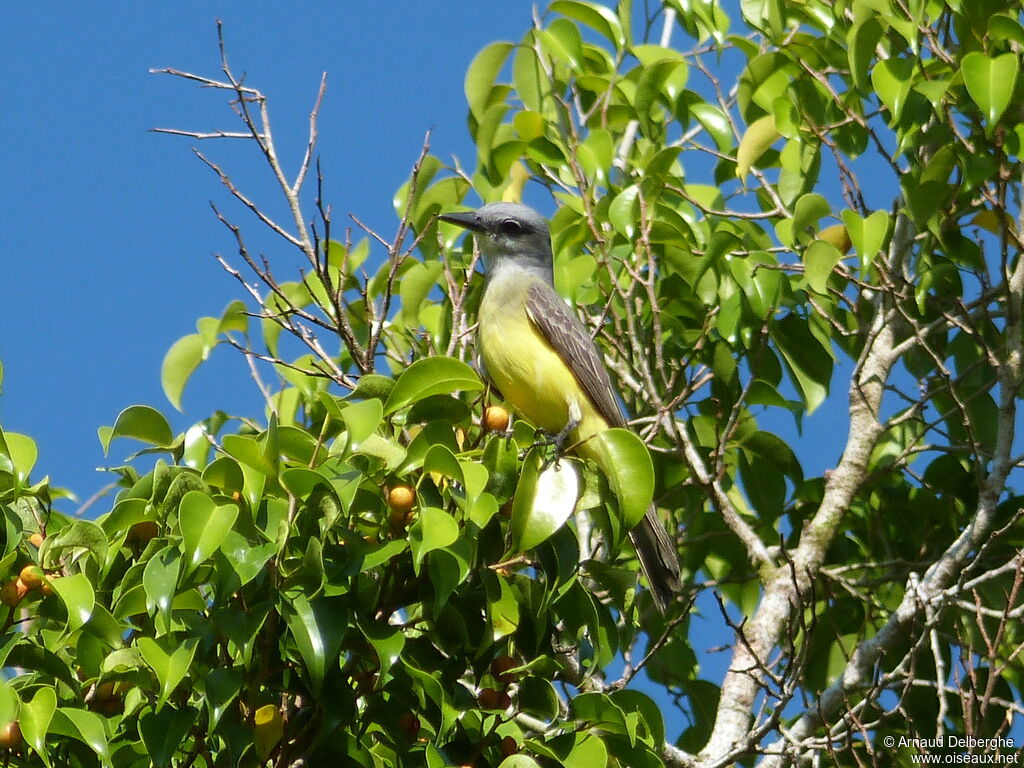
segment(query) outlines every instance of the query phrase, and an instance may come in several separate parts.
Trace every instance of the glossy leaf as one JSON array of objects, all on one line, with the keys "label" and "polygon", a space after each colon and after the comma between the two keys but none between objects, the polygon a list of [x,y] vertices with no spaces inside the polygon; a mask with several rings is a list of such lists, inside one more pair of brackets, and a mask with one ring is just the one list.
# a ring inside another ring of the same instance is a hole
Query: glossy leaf
[{"label": "glossy leaf", "polygon": [[439,394],[448,394],[459,391],[475,391],[481,389],[483,385],[476,373],[462,361],[446,357],[429,357],[418,360],[410,365],[399,377],[385,405],[384,414],[390,414],[427,397]]},{"label": "glossy leaf", "polygon": [[459,528],[455,519],[448,513],[441,509],[430,507],[424,507],[419,511],[418,518],[409,531],[409,541],[413,556],[414,569],[418,572],[424,557],[433,550],[449,546],[458,538]]},{"label": "glossy leaf", "polygon": [[180,709],[174,707],[166,706],[161,709],[144,713],[139,720],[139,731],[145,744],[148,755],[156,768],[165,768],[172,765],[174,756],[181,750],[185,738],[195,722],[198,714],[194,708],[186,706]]},{"label": "glossy leaf", "polygon": [[495,42],[486,47],[478,53],[471,63],[467,72],[464,85],[465,95],[471,111],[475,118],[479,121],[490,102],[491,90],[497,77],[504,65],[509,53],[514,47],[512,43],[506,42]]},{"label": "glossy leaf", "polygon": [[383,405],[380,399],[369,399],[361,402],[351,403],[341,411],[341,417],[349,431],[349,445],[352,450],[357,450],[366,439],[375,432],[381,420],[383,413]]},{"label": "glossy leaf", "polygon": [[187,638],[179,643],[175,642],[171,651],[165,650],[167,643],[162,647],[160,643],[150,637],[143,637],[138,640],[137,645],[145,661],[156,675],[160,687],[157,705],[157,711],[164,705],[170,696],[187,675],[198,645],[198,638]]},{"label": "glossy leaf", "polygon": [[615,45],[619,49],[624,48],[626,41],[622,26],[618,19],[612,11],[606,7],[597,3],[583,2],[579,0],[556,0],[549,5],[550,10],[581,22],[590,27]]},{"label": "glossy leaf", "polygon": [[125,409],[120,413],[111,429],[101,431],[100,435],[101,443],[106,453],[112,440],[121,437],[129,437],[157,446],[166,447],[171,445],[173,437],[170,427],[163,415],[149,406],[137,405]]},{"label": "glossy leaf", "polygon": [[646,446],[635,433],[626,429],[617,428],[602,431],[594,439],[602,453],[600,464],[619,503],[619,512],[626,528],[631,529],[642,519],[653,498],[654,482],[654,472],[650,454]]},{"label": "glossy leaf", "polygon": [[557,461],[545,467],[543,451],[534,448],[526,457],[515,495],[512,513],[512,534],[514,551],[522,552],[533,548],[548,538],[565,523],[574,511],[580,492],[579,476],[572,461]]},{"label": "glossy leaf", "polygon": [[186,575],[210,557],[218,550],[234,524],[238,514],[238,507],[234,504],[219,505],[208,495],[200,491],[189,491],[182,500],[179,509],[179,520],[184,548],[184,571]]},{"label": "glossy leaf", "polygon": [[292,612],[287,616],[287,624],[303,661],[306,673],[314,691],[319,691],[322,685],[329,666],[335,663],[347,625],[347,617],[344,611],[340,610],[335,602],[327,598],[317,598],[310,601],[305,595],[295,595],[291,601]]},{"label": "glossy leaf", "polygon": [[73,632],[85,625],[92,615],[95,603],[95,596],[92,585],[88,577],[83,573],[77,573],[70,576],[48,579],[51,587],[64,603],[68,616],[68,631]]},{"label": "glossy leaf", "polygon": [[57,699],[55,690],[50,687],[41,687],[34,694],[31,699],[23,704],[19,721],[23,736],[26,741],[43,760],[46,765],[51,765],[46,744],[46,737],[52,718],[57,707]]},{"label": "glossy leaf", "polygon": [[59,707],[51,718],[50,732],[71,737],[80,741],[89,747],[100,759],[104,766],[111,766],[111,756],[106,732],[102,720],[97,714],[83,709],[71,707]]},{"label": "glossy leaf", "polygon": [[828,279],[831,275],[833,270],[842,258],[842,253],[832,244],[822,239],[813,241],[803,254],[803,258],[805,269],[805,279],[812,290],[818,293],[826,293]]},{"label": "glossy leaf", "polygon": [[209,349],[199,334],[191,334],[178,339],[167,352],[163,360],[160,376],[161,385],[168,400],[176,409],[181,410],[181,400],[185,386],[193,373],[209,353]]},{"label": "glossy leaf", "polygon": [[1019,59],[1016,53],[1007,53],[991,58],[980,52],[974,51],[965,55],[960,67],[968,92],[985,117],[985,136],[991,136],[996,124],[1008,106],[1012,98],[1019,70]]}]

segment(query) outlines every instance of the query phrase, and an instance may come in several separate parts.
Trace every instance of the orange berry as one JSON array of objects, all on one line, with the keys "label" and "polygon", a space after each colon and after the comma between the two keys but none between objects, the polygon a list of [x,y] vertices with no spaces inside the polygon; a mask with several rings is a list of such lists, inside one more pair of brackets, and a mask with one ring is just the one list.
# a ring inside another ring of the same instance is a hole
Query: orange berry
[{"label": "orange berry", "polygon": [[399,715],[398,721],[398,725],[401,731],[405,734],[408,739],[413,740],[416,738],[421,728],[421,722],[417,716],[410,712],[404,712]]},{"label": "orange berry", "polygon": [[506,693],[490,688],[484,688],[480,690],[477,699],[478,703],[483,709],[492,710],[504,710],[511,706],[511,699]]},{"label": "orange berry", "polygon": [[154,521],[148,520],[144,520],[133,525],[128,531],[127,540],[145,544],[154,538],[159,534],[159,525]]},{"label": "orange berry", "polygon": [[491,673],[498,681],[507,686],[513,683],[518,676],[517,674],[509,674],[509,670],[520,666],[518,660],[514,657],[510,655],[496,657],[492,662],[490,668]]},{"label": "orange berry", "polygon": [[511,736],[504,736],[501,741],[500,746],[503,757],[508,757],[519,752],[519,745],[515,738]]},{"label": "orange berry", "polygon": [[44,540],[43,534],[39,532],[35,532],[29,536],[29,542],[37,548],[41,547]]},{"label": "orange berry", "polygon": [[415,491],[411,486],[400,485],[389,489],[387,496],[387,502],[390,510],[388,519],[391,531],[399,532],[405,529],[411,522],[415,500]]},{"label": "orange berry", "polygon": [[510,421],[510,414],[506,409],[500,406],[490,406],[485,409],[483,420],[483,425],[487,431],[498,432],[505,432],[508,428]]},{"label": "orange berry", "polygon": [[412,487],[405,485],[400,485],[392,487],[388,492],[387,502],[390,509],[394,512],[401,512],[406,513],[412,510],[415,503],[415,491]]},{"label": "orange berry", "polygon": [[27,590],[23,590],[19,585],[21,584],[20,580],[16,580],[5,583],[0,589],[0,600],[3,604],[13,608],[19,604],[24,595]]},{"label": "orange berry", "polygon": [[7,724],[4,728],[0,729],[0,747],[7,749],[12,749],[21,745],[23,741],[22,733],[18,722],[12,722]]},{"label": "orange berry", "polygon": [[33,564],[29,564],[22,569],[19,575],[21,582],[30,590],[37,589],[43,585],[45,575],[41,568]]}]

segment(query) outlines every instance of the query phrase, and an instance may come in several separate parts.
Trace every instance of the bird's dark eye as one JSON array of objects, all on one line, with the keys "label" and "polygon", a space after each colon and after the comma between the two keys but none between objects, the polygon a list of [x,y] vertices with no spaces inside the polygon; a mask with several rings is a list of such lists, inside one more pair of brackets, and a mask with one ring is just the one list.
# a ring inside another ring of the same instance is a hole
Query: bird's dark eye
[{"label": "bird's dark eye", "polygon": [[499,231],[503,234],[509,236],[518,235],[522,230],[522,226],[519,221],[512,219],[504,219],[499,226]]}]

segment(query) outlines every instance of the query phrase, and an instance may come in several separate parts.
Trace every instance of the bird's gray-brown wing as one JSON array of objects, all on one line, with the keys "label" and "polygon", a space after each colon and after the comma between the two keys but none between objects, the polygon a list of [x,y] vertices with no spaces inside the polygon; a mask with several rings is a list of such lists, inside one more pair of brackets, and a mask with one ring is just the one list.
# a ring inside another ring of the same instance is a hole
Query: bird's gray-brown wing
[{"label": "bird's gray-brown wing", "polygon": [[610,425],[616,427],[625,426],[625,421],[616,399],[607,370],[593,341],[580,321],[551,287],[544,283],[536,282],[529,287],[526,303],[526,309],[531,320],[552,347],[568,365],[579,383],[598,411]]}]

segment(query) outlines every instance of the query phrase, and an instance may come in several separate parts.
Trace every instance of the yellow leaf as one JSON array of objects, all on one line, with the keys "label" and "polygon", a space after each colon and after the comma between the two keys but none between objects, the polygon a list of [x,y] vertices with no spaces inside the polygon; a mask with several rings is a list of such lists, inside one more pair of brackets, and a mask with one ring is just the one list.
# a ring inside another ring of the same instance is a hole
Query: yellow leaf
[{"label": "yellow leaf", "polygon": [[741,179],[745,178],[750,169],[763,154],[781,135],[777,129],[774,116],[770,114],[762,117],[752,123],[747,129],[740,141],[737,152],[737,161],[736,176]]},{"label": "yellow leaf", "polygon": [[834,225],[823,230],[818,234],[818,238],[831,244],[837,248],[841,253],[846,254],[851,250],[852,243],[848,233],[844,225]]},{"label": "yellow leaf", "polygon": [[529,172],[526,168],[520,161],[516,161],[511,167],[509,172],[510,180],[502,195],[502,202],[520,203],[522,200],[524,187],[530,176]]}]

